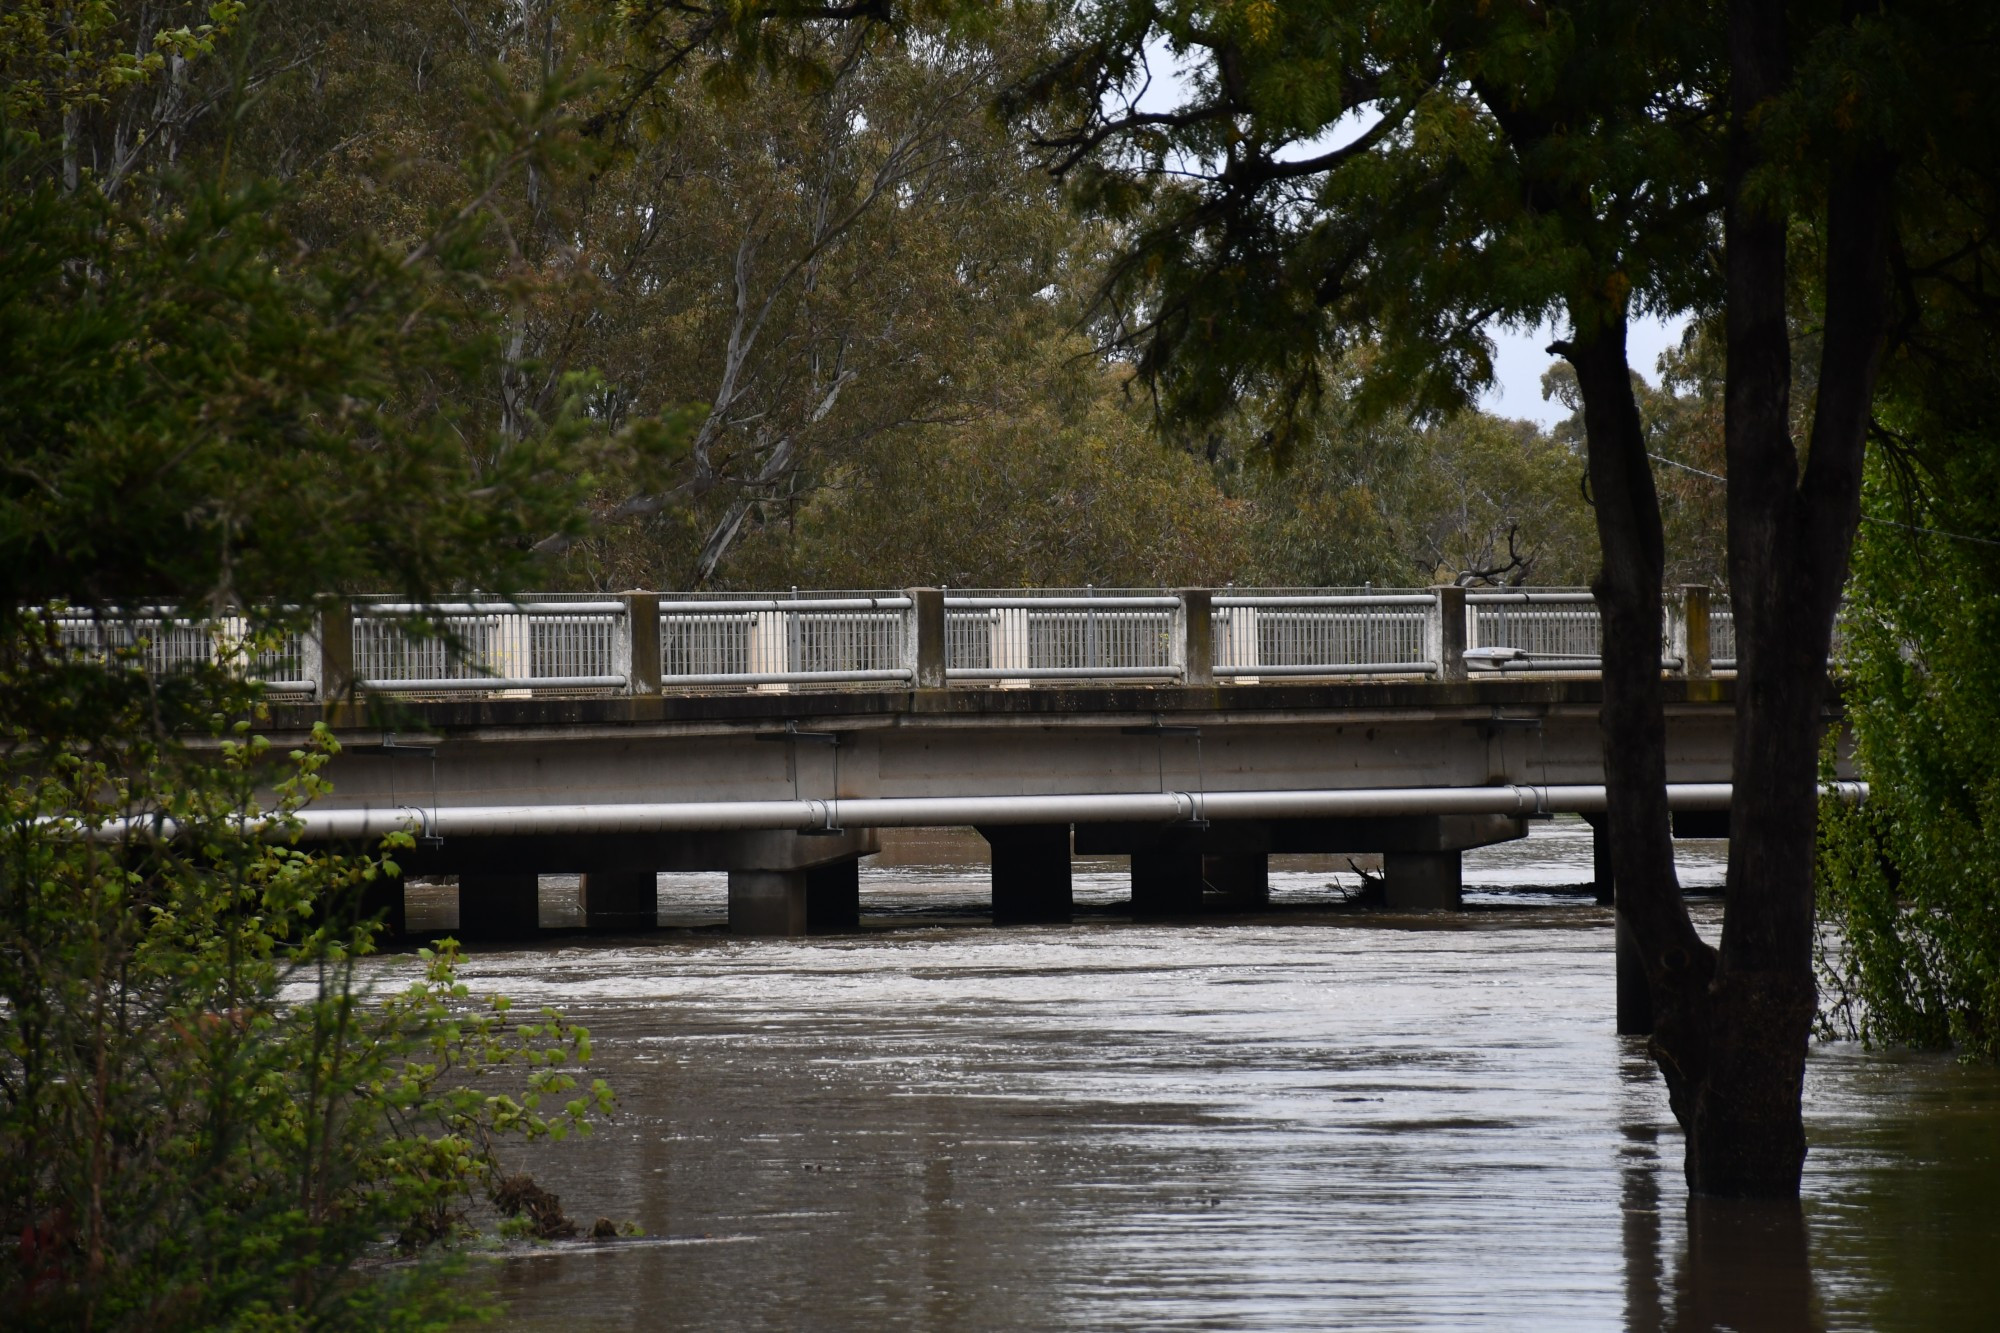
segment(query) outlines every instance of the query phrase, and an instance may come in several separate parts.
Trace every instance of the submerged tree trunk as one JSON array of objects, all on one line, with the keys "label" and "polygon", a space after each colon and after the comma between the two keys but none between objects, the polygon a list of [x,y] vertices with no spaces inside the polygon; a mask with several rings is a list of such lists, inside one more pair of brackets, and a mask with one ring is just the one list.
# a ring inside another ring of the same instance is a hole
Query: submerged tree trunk
[{"label": "submerged tree trunk", "polygon": [[1608,801],[1606,818],[1620,924],[1630,932],[1643,962],[1654,1009],[1653,1047],[1676,1115],[1685,1126],[1706,1061],[1709,982],[1715,967],[1715,952],[1698,937],[1688,916],[1674,867],[1668,804],[1661,640],[1664,545],[1660,510],[1627,360],[1625,311],[1573,311],[1578,336],[1555,347],[1575,368],[1583,401],[1590,487],[1603,562],[1593,588],[1603,625],[1600,723]]},{"label": "submerged tree trunk", "polygon": [[1731,147],[1726,218],[1727,342],[1726,442],[1729,465],[1729,552],[1739,663],[1730,856],[1723,940],[1712,992],[1708,1066],[1683,1121],[1688,1133],[1687,1177],[1695,1193],[1742,1197],[1796,1197],[1806,1151],[1800,1103],[1805,1054],[1816,1002],[1812,957],[1818,760],[1832,629],[1858,519],[1863,450],[1886,322],[1886,267],[1890,173],[1886,163],[1863,151],[1836,170],[1827,202],[1824,339],[1808,452],[1803,467],[1792,437],[1785,214],[1756,199],[1757,115],[1791,77],[1782,2],[1737,0],[1730,13]]}]

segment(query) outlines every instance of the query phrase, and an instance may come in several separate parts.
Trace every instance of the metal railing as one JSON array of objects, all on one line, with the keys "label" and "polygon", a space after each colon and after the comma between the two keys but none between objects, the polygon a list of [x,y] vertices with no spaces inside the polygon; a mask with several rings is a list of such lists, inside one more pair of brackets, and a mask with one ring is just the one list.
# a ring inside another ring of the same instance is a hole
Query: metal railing
[{"label": "metal railing", "polygon": [[832,597],[663,599],[659,605],[660,687],[771,686],[811,683],[906,682],[911,679],[909,595],[882,595]]},{"label": "metal railing", "polygon": [[541,601],[514,603],[470,602],[427,605],[371,601],[354,604],[351,625],[351,679],[361,688],[383,692],[414,693],[551,689],[624,689],[630,671],[620,646],[627,606],[621,601]]},{"label": "metal railing", "polygon": [[1100,593],[1087,589],[1082,592],[946,594],[946,678],[970,682],[1017,682],[1102,679],[1177,679],[1183,667],[1176,653],[1182,597],[1169,594]]},{"label": "metal railing", "polygon": [[[255,653],[243,647],[250,625],[241,615],[196,622],[156,612],[120,617],[56,616],[62,640],[79,653],[163,673],[215,664],[264,681],[275,690],[338,698],[355,690],[412,695],[671,692],[852,686],[1017,686],[1063,682],[1226,684],[1365,677],[1455,680],[1488,673],[1594,673],[1600,668],[1600,621],[1590,593],[1580,589],[1444,589],[1000,590],[686,595],[630,593],[615,598],[541,595],[516,602],[476,599],[425,605],[364,597]],[[1733,611],[1705,589],[1689,589],[1662,608],[1663,665],[1672,673],[1701,677],[1736,665]]]},{"label": "metal railing", "polygon": [[1433,592],[1381,592],[1317,592],[1221,593],[1213,601],[1214,675],[1241,682],[1272,677],[1437,674],[1439,601]]},{"label": "metal railing", "polygon": [[65,613],[52,617],[62,647],[81,658],[102,663],[128,661],[154,675],[164,677],[199,669],[220,668],[260,681],[271,691],[283,693],[318,692],[317,657],[305,635],[294,630],[278,635],[274,644],[258,648],[248,642],[253,630],[247,617],[229,616],[205,620],[176,617],[161,611],[142,611],[135,614],[104,617]]},{"label": "metal railing", "polygon": [[1595,671],[1601,665],[1600,622],[1593,594],[1579,590],[1467,592],[1467,663],[1477,668],[1506,670]]}]

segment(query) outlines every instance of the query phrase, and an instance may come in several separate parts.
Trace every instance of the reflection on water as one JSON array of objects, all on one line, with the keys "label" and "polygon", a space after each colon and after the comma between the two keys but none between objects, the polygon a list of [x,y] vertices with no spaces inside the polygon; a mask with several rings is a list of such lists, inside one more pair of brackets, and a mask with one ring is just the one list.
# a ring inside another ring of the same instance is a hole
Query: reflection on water
[{"label": "reflection on water", "polygon": [[[539,1150],[530,1166],[579,1215],[637,1219],[652,1240],[514,1252],[495,1265],[509,1328],[998,1328],[1003,1327],[1845,1329],[1986,1327],[1999,1292],[2000,1078],[1934,1059],[1822,1050],[1808,1069],[1811,1156],[1802,1210],[1688,1205],[1680,1181],[1680,1141],[1641,1043],[1613,1036],[1609,916],[1583,896],[1533,892],[1588,879],[1588,832],[1559,821],[1527,841],[1467,857],[1473,910],[1458,917],[1392,917],[1337,908],[1354,877],[1344,861],[1281,866],[1270,915],[1188,925],[1135,925],[1113,913],[1125,890],[1118,866],[1079,867],[1079,899],[1102,910],[1070,927],[995,929],[979,923],[984,869],[920,847],[866,873],[867,920],[906,924],[827,940],[740,942],[710,932],[664,932],[641,943],[559,938],[551,949],[479,953],[473,978],[522,999],[559,1004],[591,1026],[622,1112],[596,1139]],[[722,905],[713,879],[663,876],[663,914],[695,923]],[[1720,881],[1719,847],[1683,844],[1691,880]]]}]

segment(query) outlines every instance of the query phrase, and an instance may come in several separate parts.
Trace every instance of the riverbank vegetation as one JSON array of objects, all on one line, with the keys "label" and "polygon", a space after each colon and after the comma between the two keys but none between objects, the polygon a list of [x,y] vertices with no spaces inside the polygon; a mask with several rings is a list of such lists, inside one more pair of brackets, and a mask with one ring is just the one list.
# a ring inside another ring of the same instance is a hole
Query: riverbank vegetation
[{"label": "riverbank vegetation", "polygon": [[[1882,1042],[1952,1049],[1982,1060],[2000,1059],[2000,764],[1992,741],[2000,724],[2000,447],[2000,376],[1992,353],[1996,303],[1992,252],[1973,250],[1960,255],[1952,299],[1933,302],[1911,340],[1914,352],[1882,398],[1880,450],[1871,463],[1840,654],[1858,774],[1871,784],[1870,800],[1858,810],[1828,810],[1822,852],[1822,904],[1839,940],[1826,959],[1830,1032]],[[1957,183],[1939,215],[1983,197],[1990,207],[1996,176],[1988,174],[1975,186]]]},{"label": "riverbank vegetation", "polygon": [[[286,817],[320,790],[330,736],[275,754],[260,737],[254,664],[282,654],[329,594],[348,587],[517,586],[545,534],[573,528],[596,461],[672,436],[668,420],[608,430],[586,420],[587,382],[570,379],[531,431],[481,409],[506,342],[503,198],[555,162],[550,125],[565,90],[490,102],[483,136],[409,234],[303,235],[281,182],[225,167],[233,101],[256,70],[236,43],[255,26],[245,5],[27,5],[0,15],[0,476],[0,1204],[0,1319],[17,1328],[409,1328],[442,1326],[479,1303],[441,1255],[504,1184],[508,1142],[580,1130],[608,1107],[608,1090],[576,1072],[590,1051],[582,1029],[467,994],[447,945],[377,992],[361,975],[378,924],[362,907],[371,886],[395,876],[395,845],[334,856],[288,845]],[[144,669],[162,636],[207,638],[206,617],[244,607],[207,669],[161,677]]]}]

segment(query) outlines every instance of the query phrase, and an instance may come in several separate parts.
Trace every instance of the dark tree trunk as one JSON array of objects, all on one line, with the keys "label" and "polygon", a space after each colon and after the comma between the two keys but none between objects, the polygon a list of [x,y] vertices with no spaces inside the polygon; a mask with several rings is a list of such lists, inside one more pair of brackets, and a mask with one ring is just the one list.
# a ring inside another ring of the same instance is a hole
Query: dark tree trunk
[{"label": "dark tree trunk", "polygon": [[1674,1112],[1685,1125],[1706,1062],[1708,985],[1715,969],[1715,951],[1699,939],[1688,916],[1675,872],[1667,798],[1661,631],[1664,548],[1660,509],[1627,361],[1625,312],[1598,309],[1572,311],[1577,337],[1556,347],[1575,367],[1583,402],[1590,488],[1603,563],[1593,587],[1603,625],[1601,730],[1608,801],[1606,818],[1618,914],[1643,959],[1654,1011],[1653,1051],[1665,1078]]},{"label": "dark tree trunk", "polygon": [[1730,12],[1731,150],[1726,217],[1727,345],[1726,442],[1729,468],[1729,552],[1739,663],[1728,896],[1722,946],[1712,987],[1706,1069],[1694,1082],[1692,1103],[1678,1112],[1688,1133],[1687,1178],[1698,1195],[1795,1198],[1806,1150],[1801,1114],[1801,1079],[1816,999],[1812,960],[1818,762],[1831,632],[1858,518],[1862,455],[1885,322],[1887,173],[1880,161],[1854,160],[1837,172],[1828,198],[1823,357],[1807,458],[1802,469],[1791,432],[1786,215],[1757,203],[1755,112],[1785,88],[1789,71],[1783,4],[1772,0],[1736,0]]}]

